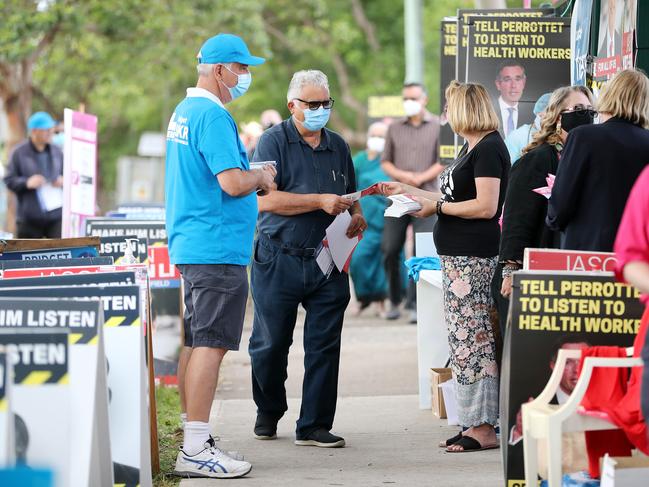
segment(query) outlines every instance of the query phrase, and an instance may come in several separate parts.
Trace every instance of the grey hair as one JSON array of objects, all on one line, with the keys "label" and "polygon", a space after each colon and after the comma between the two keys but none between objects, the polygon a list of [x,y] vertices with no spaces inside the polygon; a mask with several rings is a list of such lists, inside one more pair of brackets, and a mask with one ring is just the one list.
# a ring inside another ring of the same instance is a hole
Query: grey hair
[{"label": "grey hair", "polygon": [[231,68],[231,63],[216,63],[214,64],[202,63],[197,65],[197,71],[200,77],[206,77],[210,75],[214,66],[217,64],[221,64],[225,66],[229,69]]},{"label": "grey hair", "polygon": [[383,128],[387,129],[387,124],[381,121],[378,121],[373,123],[368,127],[367,136],[367,137],[371,137],[370,136],[374,129],[379,128]]},{"label": "grey hair", "polygon": [[310,86],[321,87],[329,90],[328,78],[324,73],[318,70],[302,70],[295,73],[290,81],[287,93],[287,102],[299,97],[302,89],[306,86]]}]

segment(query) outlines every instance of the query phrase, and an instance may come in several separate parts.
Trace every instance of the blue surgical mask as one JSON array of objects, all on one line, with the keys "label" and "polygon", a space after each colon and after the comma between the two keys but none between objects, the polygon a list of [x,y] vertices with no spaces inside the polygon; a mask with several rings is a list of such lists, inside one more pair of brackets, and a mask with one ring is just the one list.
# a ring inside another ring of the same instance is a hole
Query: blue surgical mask
[{"label": "blue surgical mask", "polygon": [[316,110],[305,109],[303,112],[305,119],[303,123],[302,123],[305,128],[310,131],[317,131],[323,128],[327,123],[329,119],[330,115],[331,109],[326,109],[321,106]]},{"label": "blue surgical mask", "polygon": [[233,74],[237,75],[238,79],[237,84],[233,87],[229,87],[225,85],[229,91],[232,101],[239,97],[245,94],[249,88],[252,81],[252,77],[250,73],[237,74],[233,72],[225,66],[224,67]]},{"label": "blue surgical mask", "polygon": [[59,147],[63,147],[65,138],[65,136],[64,132],[60,132],[58,133],[53,135],[52,139],[52,143],[57,146]]}]

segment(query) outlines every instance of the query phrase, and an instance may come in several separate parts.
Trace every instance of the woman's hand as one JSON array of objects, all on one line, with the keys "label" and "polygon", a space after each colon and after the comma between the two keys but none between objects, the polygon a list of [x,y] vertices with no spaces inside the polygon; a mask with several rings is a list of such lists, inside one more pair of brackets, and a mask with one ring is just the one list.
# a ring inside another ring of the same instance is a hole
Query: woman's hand
[{"label": "woman's hand", "polygon": [[379,190],[383,196],[389,196],[407,193],[409,186],[403,183],[399,182],[383,182],[379,184]]},{"label": "woman's hand", "polygon": [[504,298],[509,298],[511,294],[512,290],[512,276],[510,275],[502,279],[501,294]]},{"label": "woman's hand", "polygon": [[415,201],[420,202],[422,209],[415,213],[410,214],[413,216],[419,218],[427,217],[436,214],[436,208],[437,202],[438,201],[416,196],[410,195]]}]

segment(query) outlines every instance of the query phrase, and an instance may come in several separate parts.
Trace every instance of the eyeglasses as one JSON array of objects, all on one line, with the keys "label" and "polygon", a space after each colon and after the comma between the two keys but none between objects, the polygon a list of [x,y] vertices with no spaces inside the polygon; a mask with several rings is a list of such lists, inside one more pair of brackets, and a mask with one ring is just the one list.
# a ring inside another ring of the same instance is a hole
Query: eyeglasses
[{"label": "eyeglasses", "polygon": [[330,98],[328,100],[320,101],[308,101],[297,98],[295,99],[307,105],[309,110],[314,110],[312,111],[318,110],[321,105],[325,109],[331,109],[334,104],[334,99]]}]

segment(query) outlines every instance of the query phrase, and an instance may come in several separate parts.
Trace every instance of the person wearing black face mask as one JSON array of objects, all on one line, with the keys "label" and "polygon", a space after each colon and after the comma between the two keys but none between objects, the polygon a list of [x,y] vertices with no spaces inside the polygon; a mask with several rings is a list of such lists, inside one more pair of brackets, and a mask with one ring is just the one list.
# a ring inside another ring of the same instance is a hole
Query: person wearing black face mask
[{"label": "person wearing black face mask", "polygon": [[562,114],[561,124],[567,124],[570,131],[549,202],[546,222],[551,229],[561,231],[561,248],[578,250],[612,252],[617,231],[629,193],[639,174],[649,162],[649,103],[649,78],[643,73],[634,69],[628,69],[616,74],[605,86],[598,102],[600,124],[578,126],[591,114],[568,112]]},{"label": "person wearing black face mask", "polygon": [[546,197],[533,191],[538,188],[547,186],[546,178],[557,173],[563,147],[570,130],[580,124],[593,122],[592,97],[587,88],[580,86],[561,87],[552,93],[541,122],[541,127],[529,145],[523,149],[523,155],[512,167],[504,205],[498,266],[491,284],[492,294],[497,304],[500,320],[501,331],[504,337],[506,320],[512,283],[512,273],[522,267],[524,248],[556,248],[559,244],[559,233],[551,231],[545,224],[548,202]]}]

